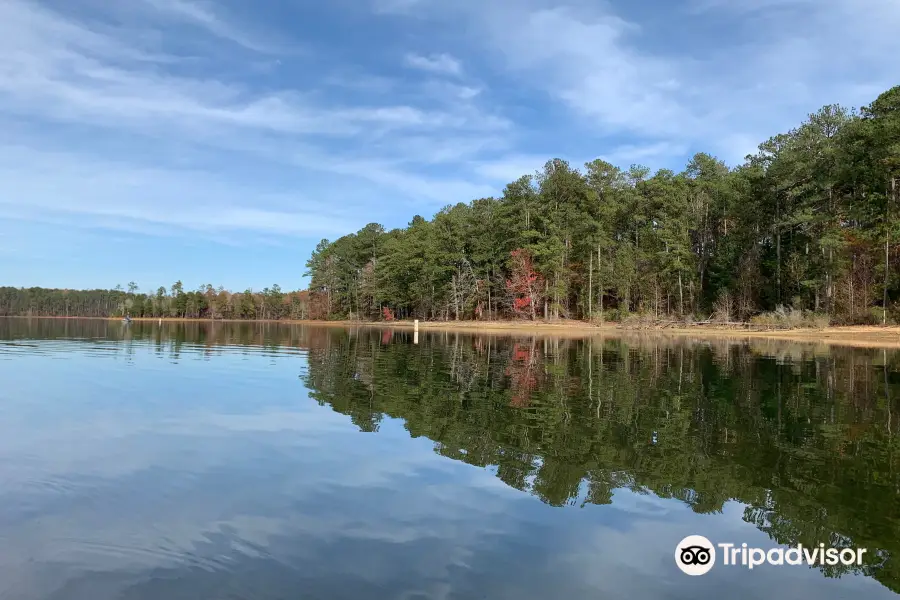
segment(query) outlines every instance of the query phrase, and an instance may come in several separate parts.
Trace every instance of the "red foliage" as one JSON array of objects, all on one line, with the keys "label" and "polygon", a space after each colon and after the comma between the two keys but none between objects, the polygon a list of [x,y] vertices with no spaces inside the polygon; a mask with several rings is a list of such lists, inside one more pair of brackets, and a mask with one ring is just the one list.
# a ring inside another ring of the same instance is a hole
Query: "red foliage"
[{"label": "red foliage", "polygon": [[527,250],[521,249],[511,251],[511,269],[510,278],[506,282],[506,288],[512,299],[512,307],[515,314],[522,317],[527,316],[533,319],[536,315],[536,310],[543,285],[543,279],[534,269],[532,258]]},{"label": "red foliage", "polygon": [[383,319],[386,321],[394,321],[395,317],[393,311],[387,307],[383,307],[382,311],[383,315]]},{"label": "red foliage", "polygon": [[509,405],[518,408],[523,408],[529,405],[531,393],[539,386],[543,374],[540,365],[539,351],[533,346],[526,346],[515,343],[512,354],[512,359],[508,365],[505,373],[510,379],[510,386],[514,393]]},{"label": "red foliage", "polygon": [[521,362],[529,361],[531,354],[531,349],[527,347],[521,347],[520,345],[516,344],[513,351],[513,360]]}]

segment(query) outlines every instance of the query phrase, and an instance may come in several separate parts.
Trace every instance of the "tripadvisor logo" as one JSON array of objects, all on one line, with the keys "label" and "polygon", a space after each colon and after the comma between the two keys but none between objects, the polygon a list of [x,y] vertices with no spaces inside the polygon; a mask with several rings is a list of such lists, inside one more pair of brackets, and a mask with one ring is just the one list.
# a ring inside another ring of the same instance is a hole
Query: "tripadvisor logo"
[{"label": "tripadvisor logo", "polygon": [[674,555],[676,564],[686,575],[697,576],[706,574],[716,565],[718,555],[723,566],[741,566],[751,570],[756,567],[765,564],[776,566],[788,565],[829,566],[840,564],[862,566],[862,558],[867,550],[863,548],[826,548],[824,544],[810,548],[799,544],[794,547],[765,549],[748,546],[745,542],[741,544],[727,543],[713,544],[708,538],[698,535],[690,535],[677,544]]}]

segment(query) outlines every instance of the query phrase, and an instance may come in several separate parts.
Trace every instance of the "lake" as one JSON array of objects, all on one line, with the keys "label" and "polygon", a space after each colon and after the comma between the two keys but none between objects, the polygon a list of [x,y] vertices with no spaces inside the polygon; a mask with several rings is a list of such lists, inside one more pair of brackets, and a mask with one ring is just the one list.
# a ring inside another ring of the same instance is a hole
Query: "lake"
[{"label": "lake", "polygon": [[[794,344],[762,340],[738,343],[652,336],[587,340],[422,331],[417,339],[408,331],[247,323],[124,323],[98,320],[0,319],[0,599],[191,599],[636,599],[894,598],[900,589],[900,419],[892,414],[900,394],[900,355],[893,351]],[[674,563],[679,541],[691,534],[753,548],[819,547],[866,548],[862,565],[725,566],[721,555],[706,576],[687,576]]]}]

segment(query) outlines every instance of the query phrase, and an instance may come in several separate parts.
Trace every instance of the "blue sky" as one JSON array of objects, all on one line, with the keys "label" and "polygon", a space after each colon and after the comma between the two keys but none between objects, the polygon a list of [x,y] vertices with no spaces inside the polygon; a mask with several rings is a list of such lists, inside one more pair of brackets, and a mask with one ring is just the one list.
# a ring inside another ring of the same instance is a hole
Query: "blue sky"
[{"label": "blue sky", "polygon": [[900,4],[894,0],[706,0],[623,2],[551,0],[220,0],[2,0],[0,10],[0,284],[108,288],[134,279],[145,291],[181,279],[190,289],[207,282],[232,289],[261,288],[274,282],[291,289],[305,285],[304,263],[320,238],[333,239],[375,221],[389,228],[405,225],[415,213],[429,217],[444,205],[499,193],[504,184],[558,156],[578,165],[600,156],[624,167],[632,163],[680,169],[693,152],[708,151],[734,165],[768,136],[794,126],[824,103],[861,106],[900,81]]}]

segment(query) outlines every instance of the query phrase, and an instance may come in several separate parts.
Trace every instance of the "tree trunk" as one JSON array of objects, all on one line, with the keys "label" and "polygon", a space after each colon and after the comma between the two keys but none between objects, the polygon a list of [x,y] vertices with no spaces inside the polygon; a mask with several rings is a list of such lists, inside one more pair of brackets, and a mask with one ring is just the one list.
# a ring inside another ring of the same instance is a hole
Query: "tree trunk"
[{"label": "tree trunk", "polygon": [[544,307],[543,316],[544,320],[547,320],[549,316],[548,309],[549,282],[546,279],[545,282]]},{"label": "tree trunk", "polygon": [[490,275],[489,273],[487,283],[488,305],[488,320],[492,320],[492,316],[491,295],[491,286]]},{"label": "tree trunk", "polygon": [[774,228],[776,239],[776,253],[777,261],[776,259],[777,282],[777,303],[781,304],[781,235],[779,222],[780,220],[780,201],[776,198],[776,223],[774,224]]},{"label": "tree trunk", "polygon": [[603,300],[604,300],[602,288],[601,286],[601,290],[599,293],[599,302],[600,320],[601,324],[603,323],[604,315],[604,305]]},{"label": "tree trunk", "polygon": [[602,325],[604,316],[603,313],[604,308],[603,303],[603,298],[604,292],[601,273],[600,267],[601,263],[601,248],[598,243],[597,251],[598,283],[598,302],[600,313],[600,320]]},{"label": "tree trunk", "polygon": [[589,252],[589,278],[587,295],[588,303],[588,320],[592,319],[592,291],[593,263],[593,254]]},{"label": "tree trunk", "polygon": [[885,215],[885,256],[884,279],[883,302],[883,325],[886,325],[886,313],[888,301],[889,266],[889,242],[890,236],[889,232],[890,222],[890,202],[895,200],[896,192],[896,178],[891,178],[892,189],[891,200],[889,200]]},{"label": "tree trunk", "polygon": [[554,316],[554,320],[558,320],[559,314],[560,299],[559,294],[559,271],[555,275],[554,305],[554,310],[553,312]]},{"label": "tree trunk", "polygon": [[654,280],[654,315],[655,319],[659,319],[659,300],[658,283]]}]

